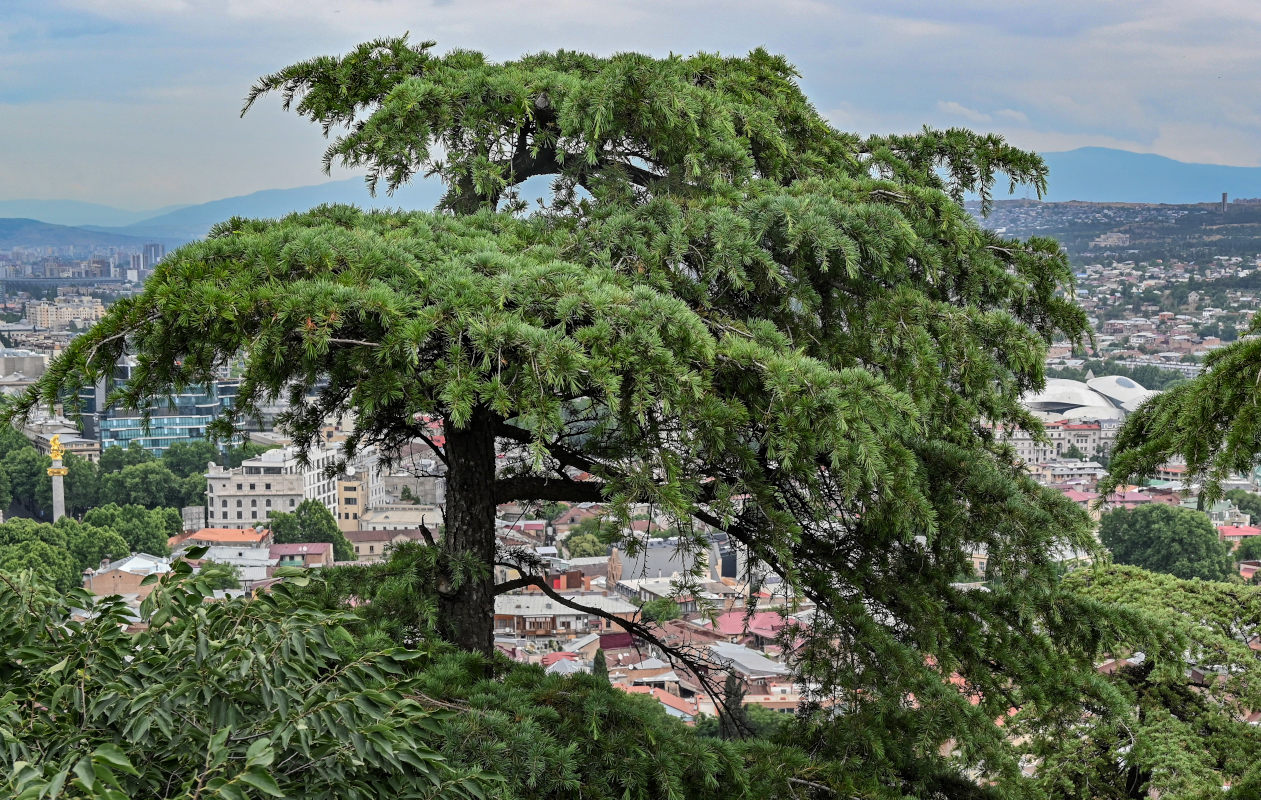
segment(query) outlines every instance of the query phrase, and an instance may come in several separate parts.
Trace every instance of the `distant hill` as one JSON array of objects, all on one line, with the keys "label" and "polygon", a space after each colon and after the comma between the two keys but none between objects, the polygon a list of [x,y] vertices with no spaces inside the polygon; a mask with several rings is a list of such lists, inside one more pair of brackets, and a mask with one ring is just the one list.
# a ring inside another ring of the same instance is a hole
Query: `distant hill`
[{"label": "distant hill", "polygon": [[1161,156],[1106,148],[1089,147],[1063,152],[1041,153],[1049,168],[1047,201],[1075,201],[1183,204],[1218,202],[1223,191],[1231,197],[1261,197],[1261,167],[1239,167],[1181,162]]},{"label": "distant hill", "polygon": [[101,226],[125,226],[184,207],[174,206],[138,211],[121,209],[101,204],[59,199],[18,199],[0,201],[0,218],[20,218],[36,220],[55,225],[78,226],[90,225]]},{"label": "distant hill", "polygon": [[18,218],[0,218],[0,250],[16,247],[107,247],[111,246],[137,247],[146,243],[145,239],[114,233],[89,230],[69,226],[48,224],[37,220]]},{"label": "distant hill", "polygon": [[186,207],[121,227],[93,226],[91,229],[155,240],[186,242],[204,237],[213,225],[235,216],[258,218],[272,218],[330,203],[352,204],[366,208],[400,208],[410,210],[431,210],[442,196],[443,188],[439,182],[419,180],[401,189],[391,197],[381,192],[374,198],[369,195],[361,177],[315,185],[288,189],[267,190]]}]

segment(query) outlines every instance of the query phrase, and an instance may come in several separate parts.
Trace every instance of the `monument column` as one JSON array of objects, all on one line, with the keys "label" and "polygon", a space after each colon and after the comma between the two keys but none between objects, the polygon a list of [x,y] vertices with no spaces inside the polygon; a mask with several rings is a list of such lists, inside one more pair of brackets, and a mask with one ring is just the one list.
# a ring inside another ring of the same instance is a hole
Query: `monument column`
[{"label": "monument column", "polygon": [[52,466],[46,472],[52,478],[53,523],[65,515],[64,478],[68,473],[68,469],[63,466],[62,460],[64,452],[61,446],[59,435],[54,435],[50,442],[50,455],[52,459]]}]

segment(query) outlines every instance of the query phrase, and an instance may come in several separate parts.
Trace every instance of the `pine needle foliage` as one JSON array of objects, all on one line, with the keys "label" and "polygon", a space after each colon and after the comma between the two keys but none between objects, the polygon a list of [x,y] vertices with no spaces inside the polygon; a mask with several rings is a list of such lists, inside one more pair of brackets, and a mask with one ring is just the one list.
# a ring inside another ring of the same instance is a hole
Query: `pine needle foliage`
[{"label": "pine needle foliage", "polygon": [[[1258,377],[1261,373],[1261,338],[1248,335],[1205,356],[1204,372],[1196,378],[1184,381],[1145,402],[1127,421],[1119,433],[1109,475],[1101,487],[1108,490],[1153,475],[1160,466],[1175,458],[1185,460],[1188,482],[1203,482],[1202,503],[1222,498],[1222,483],[1235,474],[1251,474],[1261,450],[1261,397],[1258,392]],[[1259,326],[1255,321],[1248,334],[1256,334]]]},{"label": "pine needle foliage", "polygon": [[[1017,399],[1043,384],[1043,356],[1050,340],[1087,336],[1086,316],[1072,301],[1072,271],[1054,241],[1012,241],[981,229],[960,205],[967,190],[989,199],[998,173],[1042,191],[1045,165],[997,138],[960,130],[865,138],[834,130],[808,103],[785,59],[757,50],[744,57],[598,57],[561,50],[496,64],[469,50],[439,54],[400,38],[367,42],[344,56],[315,58],[259,79],[246,108],[270,92],[332,137],[324,163],[368,167],[370,185],[393,189],[418,174],[437,174],[449,188],[437,213],[385,213],[330,206],[272,221],[233,219],[164,259],[144,289],[71,344],[14,411],[55,403],[105,374],[125,351],[139,359],[131,381],[112,392],[117,403],[144,408],[238,360],[244,365],[237,404],[216,426],[223,437],[277,396],[293,403],[281,423],[308,446],[327,414],[354,414],[357,429],[346,450],[376,443],[387,453],[442,423],[448,513],[437,570],[436,625],[462,648],[489,654],[493,616],[494,508],[499,502],[599,501],[624,522],[633,504],[650,503],[680,531],[685,548],[704,549],[708,529],[721,530],[820,609],[798,666],[825,697],[844,696],[849,715],[821,714],[817,749],[831,750],[876,782],[921,791],[968,781],[968,768],[1004,785],[1020,785],[1019,768],[996,721],[1014,705],[1058,706],[1101,692],[1088,662],[1115,619],[1059,590],[1058,553],[1095,548],[1086,515],[1021,474],[991,426],[1039,427]],[[951,584],[977,548],[987,550],[994,591],[972,593]],[[515,188],[540,175],[553,181],[545,207],[529,213]],[[959,759],[940,756],[947,740],[959,742]],[[847,730],[862,746],[842,746],[836,730]]]}]

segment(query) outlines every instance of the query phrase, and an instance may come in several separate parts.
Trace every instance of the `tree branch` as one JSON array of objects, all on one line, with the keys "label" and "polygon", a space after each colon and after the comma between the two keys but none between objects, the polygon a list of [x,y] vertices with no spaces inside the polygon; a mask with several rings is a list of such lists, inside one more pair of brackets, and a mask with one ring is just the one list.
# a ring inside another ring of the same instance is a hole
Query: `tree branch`
[{"label": "tree branch", "polygon": [[[724,694],[709,675],[710,670],[725,672],[724,666],[690,646],[678,647],[668,644],[648,626],[636,620],[626,620],[605,611],[581,604],[573,599],[560,594],[541,576],[523,574],[521,578],[505,582],[496,586],[496,594],[500,594],[499,587],[520,588],[531,586],[538,588],[552,600],[568,608],[600,618],[615,624],[627,632],[648,642],[662,652],[673,666],[678,662],[697,679],[718,708],[725,714],[729,712]],[[520,570],[523,566],[511,562],[495,561],[495,565]]]},{"label": "tree branch", "polygon": [[495,480],[494,493],[496,504],[517,500],[535,500],[581,502],[600,502],[604,500],[604,482],[592,482],[577,481],[567,478],[554,478],[534,476],[519,476]]}]

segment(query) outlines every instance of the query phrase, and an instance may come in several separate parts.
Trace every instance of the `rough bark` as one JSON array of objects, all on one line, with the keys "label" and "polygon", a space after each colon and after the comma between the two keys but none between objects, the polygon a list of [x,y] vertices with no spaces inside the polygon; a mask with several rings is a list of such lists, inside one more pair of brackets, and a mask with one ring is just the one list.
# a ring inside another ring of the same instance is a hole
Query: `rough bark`
[{"label": "rough bark", "polygon": [[446,525],[443,546],[453,567],[473,562],[473,568],[450,580],[439,593],[441,618],[448,639],[462,649],[490,655],[493,645],[494,584],[492,564],[495,552],[495,442],[493,414],[479,407],[463,429],[447,424],[445,452],[447,460]]}]

